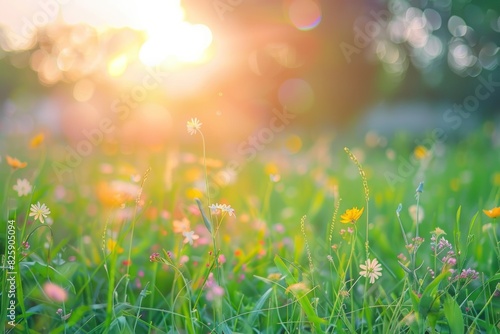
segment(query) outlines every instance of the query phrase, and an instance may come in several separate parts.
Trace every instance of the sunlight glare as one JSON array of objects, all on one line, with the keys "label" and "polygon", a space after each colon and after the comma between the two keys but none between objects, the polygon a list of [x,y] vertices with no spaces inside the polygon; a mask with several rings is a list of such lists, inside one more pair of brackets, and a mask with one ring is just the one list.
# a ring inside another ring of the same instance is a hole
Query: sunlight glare
[{"label": "sunlight glare", "polygon": [[205,52],[212,42],[212,35],[211,31],[207,26],[199,24],[194,25],[186,22],[179,22],[174,26],[157,26],[152,30],[148,30],[148,38],[141,48],[139,56],[140,60],[145,64],[150,66],[157,65],[166,60],[170,60],[182,62],[190,62],[194,63],[204,60]]},{"label": "sunlight glare", "polygon": [[147,35],[147,39],[141,48],[139,55],[139,59],[146,65],[150,66],[157,65],[165,61],[197,63],[204,59],[205,52],[212,42],[212,32],[207,26],[200,24],[191,24],[185,20],[185,13],[179,0],[172,0],[167,2],[163,1],[156,3],[157,7],[154,11],[149,10],[136,15],[136,19],[143,25],[143,29]]},{"label": "sunlight glare", "polygon": [[108,70],[109,75],[115,77],[119,76],[124,73],[127,67],[128,63],[128,59],[126,55],[120,55],[110,61],[107,68]]}]

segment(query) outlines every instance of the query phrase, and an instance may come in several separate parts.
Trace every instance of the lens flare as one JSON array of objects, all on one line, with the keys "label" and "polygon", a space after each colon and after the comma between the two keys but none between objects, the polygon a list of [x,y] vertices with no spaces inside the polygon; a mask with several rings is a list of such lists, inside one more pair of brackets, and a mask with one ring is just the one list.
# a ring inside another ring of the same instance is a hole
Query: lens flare
[{"label": "lens flare", "polygon": [[321,13],[321,9],[319,5],[314,1],[310,0],[294,0],[290,5],[288,9],[289,18],[291,22],[297,29],[305,31],[313,29],[320,23],[322,17]]}]

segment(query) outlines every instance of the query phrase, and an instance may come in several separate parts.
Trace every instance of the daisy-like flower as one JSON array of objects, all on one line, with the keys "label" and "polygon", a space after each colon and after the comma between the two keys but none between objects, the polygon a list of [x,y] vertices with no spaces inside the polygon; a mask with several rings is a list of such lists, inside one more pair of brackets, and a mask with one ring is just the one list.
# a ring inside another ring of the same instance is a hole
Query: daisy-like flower
[{"label": "daisy-like flower", "polygon": [[30,213],[29,216],[34,216],[35,220],[39,219],[41,223],[44,223],[44,219],[51,213],[49,208],[44,204],[40,204],[40,202],[37,202],[37,204],[32,204],[30,209]]},{"label": "daisy-like flower", "polygon": [[16,158],[13,158],[8,155],[6,157],[7,164],[14,170],[24,168],[27,166],[27,162],[22,162]]},{"label": "daisy-like flower", "polygon": [[375,280],[382,276],[382,272],[381,274],[382,269],[381,265],[375,257],[373,260],[367,259],[365,262],[365,264],[361,264],[360,267],[363,271],[360,271],[360,275],[364,277],[369,279],[370,284],[374,284]]},{"label": "daisy-like flower", "polygon": [[494,219],[500,217],[500,207],[496,207],[489,210],[483,210],[484,213],[489,217]]},{"label": "daisy-like flower", "polygon": [[190,232],[184,232],[182,233],[185,238],[183,242],[186,244],[187,243],[189,243],[191,246],[195,240],[199,239],[199,236],[194,233],[196,232],[192,231],[188,231]]},{"label": "daisy-like flower", "polygon": [[340,222],[343,223],[350,223],[354,224],[361,216],[364,210],[364,208],[359,209],[356,207],[354,207],[354,208],[346,210],[346,212],[345,213],[341,215],[341,219]]},{"label": "daisy-like flower", "polygon": [[224,204],[220,204],[216,203],[209,206],[210,209],[213,214],[228,213],[230,217],[231,216],[235,216],[234,210],[230,205]]},{"label": "daisy-like flower", "polygon": [[192,119],[187,122],[187,130],[190,135],[194,135],[199,131],[200,131],[202,123],[196,118],[190,118]]},{"label": "daisy-like flower", "polygon": [[17,191],[19,197],[28,195],[32,190],[32,186],[31,185],[27,179],[17,179],[17,184],[13,186],[13,188],[16,192]]}]

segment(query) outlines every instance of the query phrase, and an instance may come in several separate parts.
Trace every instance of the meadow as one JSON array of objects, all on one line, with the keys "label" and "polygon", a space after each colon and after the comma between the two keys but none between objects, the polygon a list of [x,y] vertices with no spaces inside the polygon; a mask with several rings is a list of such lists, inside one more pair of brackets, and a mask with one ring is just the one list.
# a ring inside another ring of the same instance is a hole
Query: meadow
[{"label": "meadow", "polygon": [[8,333],[447,333],[500,333],[500,250],[497,221],[500,216],[500,158],[490,123],[463,138],[429,146],[415,145],[411,136],[403,133],[387,139],[372,133],[361,140],[339,140],[326,136],[310,142],[277,137],[275,147],[267,149],[235,169],[228,165],[228,158],[214,152],[199,120],[188,120],[186,136],[196,138],[196,145],[176,150],[165,148],[152,154],[121,155],[117,149],[100,147],[59,180],[53,164],[60,160],[61,144],[45,135],[34,133],[32,138],[1,138],[12,142],[2,156],[0,171],[4,187],[0,195],[2,205],[1,240],[2,257],[1,326]]}]

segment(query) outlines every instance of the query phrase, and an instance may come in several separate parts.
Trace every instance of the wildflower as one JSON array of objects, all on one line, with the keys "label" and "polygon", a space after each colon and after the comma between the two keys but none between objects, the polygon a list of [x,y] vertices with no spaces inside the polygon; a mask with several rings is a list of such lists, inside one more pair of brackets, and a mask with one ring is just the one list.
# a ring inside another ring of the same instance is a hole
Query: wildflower
[{"label": "wildflower", "polygon": [[466,269],[463,269],[460,275],[459,274],[459,278],[463,279],[467,279],[474,280],[478,278],[479,277],[479,273],[476,271],[470,268]]},{"label": "wildflower", "polygon": [[496,207],[489,210],[483,210],[484,213],[489,217],[493,219],[500,217],[500,207]]},{"label": "wildflower", "polygon": [[49,208],[44,204],[40,204],[40,202],[37,202],[37,204],[32,204],[30,210],[31,211],[29,215],[30,216],[34,216],[35,220],[39,219],[41,223],[44,223],[44,219],[51,213]]},{"label": "wildflower", "polygon": [[456,259],[453,257],[445,257],[444,259],[443,257],[443,262],[445,262],[445,263],[450,265],[453,266],[456,264]]},{"label": "wildflower", "polygon": [[30,148],[35,148],[39,146],[43,143],[44,139],[45,138],[43,133],[39,133],[31,139],[30,144]]},{"label": "wildflower", "polygon": [[442,235],[446,235],[446,232],[438,227],[436,227],[436,229],[432,231],[431,230],[431,234],[436,235],[434,236],[438,237]]},{"label": "wildflower", "polygon": [[191,246],[195,240],[199,239],[199,236],[194,233],[196,232],[192,231],[188,231],[190,232],[184,232],[182,233],[185,238],[183,242],[186,244],[187,243],[189,243]]},{"label": "wildflower", "polygon": [[400,253],[397,257],[399,261],[404,262],[402,263],[407,262],[407,258],[406,257],[403,253]]},{"label": "wildflower", "polygon": [[220,298],[224,295],[224,289],[218,285],[213,276],[213,273],[210,273],[207,279],[205,287],[207,288],[206,299],[209,301]]},{"label": "wildflower", "polygon": [[63,302],[67,300],[68,294],[66,290],[59,286],[53,283],[49,282],[48,282],[43,285],[43,290],[47,297],[52,300],[58,302]]},{"label": "wildflower", "polygon": [[450,242],[443,237],[440,239],[437,246],[438,250],[440,250],[446,248],[452,249],[452,246]]},{"label": "wildflower", "polygon": [[185,255],[182,255],[179,260],[179,263],[182,265],[188,262],[189,260],[189,256]]},{"label": "wildflower", "polygon": [[360,275],[366,278],[368,278],[371,280],[369,281],[372,285],[375,281],[375,280],[382,276],[382,268],[380,264],[376,258],[372,259],[374,260],[366,259],[365,264],[361,264],[360,267],[363,271],[360,271]]},{"label": "wildflower", "polygon": [[224,204],[220,204],[216,203],[209,206],[210,209],[213,214],[228,213],[230,217],[231,216],[235,216],[234,209],[229,205]]},{"label": "wildflower", "polygon": [[124,249],[120,246],[118,245],[117,241],[112,239],[108,239],[107,242],[107,248],[109,252],[111,252],[115,251],[119,254],[123,253]]},{"label": "wildflower", "polygon": [[431,278],[434,279],[435,277],[435,273],[433,269],[429,267],[427,267],[427,271],[429,272]]},{"label": "wildflower", "polygon": [[157,252],[153,253],[149,256],[150,262],[158,262],[160,259],[160,254]]},{"label": "wildflower", "polygon": [[32,186],[31,185],[27,179],[17,179],[17,184],[13,186],[13,188],[16,192],[17,191],[19,197],[28,195],[32,190]]},{"label": "wildflower", "polygon": [[427,150],[424,146],[420,145],[414,149],[414,156],[419,160],[425,159],[424,158],[428,155]]},{"label": "wildflower", "polygon": [[194,135],[199,131],[200,131],[202,123],[196,118],[191,118],[191,120],[187,122],[187,130],[190,135]]},{"label": "wildflower", "polygon": [[341,215],[341,223],[350,223],[354,224],[361,216],[364,210],[364,208],[359,209],[356,207],[354,207],[354,208],[346,210],[346,212],[345,213]]},{"label": "wildflower", "polygon": [[13,170],[25,168],[27,166],[27,162],[22,162],[16,158],[13,158],[8,155],[7,154],[6,159],[7,163]]},{"label": "wildflower", "polygon": [[188,219],[184,217],[182,220],[174,220],[173,223],[173,232],[175,233],[179,233],[188,232],[190,229],[190,223]]}]

